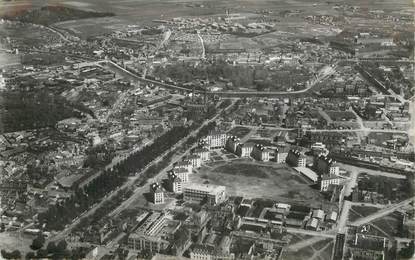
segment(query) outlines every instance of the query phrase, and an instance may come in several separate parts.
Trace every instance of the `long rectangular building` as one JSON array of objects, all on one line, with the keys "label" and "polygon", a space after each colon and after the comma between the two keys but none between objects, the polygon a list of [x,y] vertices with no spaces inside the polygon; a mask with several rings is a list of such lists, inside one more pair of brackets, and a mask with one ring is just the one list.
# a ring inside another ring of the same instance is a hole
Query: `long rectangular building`
[{"label": "long rectangular building", "polygon": [[224,186],[211,185],[203,184],[190,184],[184,188],[184,200],[187,201],[197,202],[199,203],[205,200],[208,204],[213,205],[219,204],[225,201],[226,199],[226,187]]}]

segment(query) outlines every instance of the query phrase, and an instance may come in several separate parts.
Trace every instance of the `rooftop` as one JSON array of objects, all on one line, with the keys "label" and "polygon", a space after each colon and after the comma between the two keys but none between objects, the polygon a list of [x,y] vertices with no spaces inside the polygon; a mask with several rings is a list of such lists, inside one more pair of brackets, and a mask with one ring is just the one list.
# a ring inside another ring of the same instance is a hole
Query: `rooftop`
[{"label": "rooftop", "polygon": [[223,192],[227,189],[226,188],[225,186],[214,185],[204,184],[191,183],[184,188],[187,190],[189,189],[203,191],[207,193],[216,193]]},{"label": "rooftop", "polygon": [[366,235],[359,233],[357,235],[356,233],[354,247],[368,250],[379,251],[383,251],[386,246],[386,239],[382,237],[373,236],[369,235]]}]

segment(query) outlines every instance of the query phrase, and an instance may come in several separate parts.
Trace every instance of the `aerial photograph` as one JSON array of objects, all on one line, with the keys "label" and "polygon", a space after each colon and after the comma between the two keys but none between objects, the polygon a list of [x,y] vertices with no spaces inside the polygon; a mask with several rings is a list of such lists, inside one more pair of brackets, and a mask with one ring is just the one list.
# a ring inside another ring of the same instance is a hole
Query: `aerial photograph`
[{"label": "aerial photograph", "polygon": [[415,260],[415,0],[0,0],[0,259],[187,260]]}]

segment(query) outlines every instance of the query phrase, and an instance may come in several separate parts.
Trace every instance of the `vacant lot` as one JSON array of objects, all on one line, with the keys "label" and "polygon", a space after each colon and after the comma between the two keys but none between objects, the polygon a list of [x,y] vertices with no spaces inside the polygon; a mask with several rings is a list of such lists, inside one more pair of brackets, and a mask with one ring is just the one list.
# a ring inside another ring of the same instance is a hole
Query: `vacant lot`
[{"label": "vacant lot", "polygon": [[239,137],[237,138],[242,138],[247,135],[250,131],[250,129],[245,127],[241,127],[237,126],[238,127],[235,127],[228,132],[229,135],[233,135]]},{"label": "vacant lot", "polygon": [[[283,259],[291,260],[302,259],[310,259],[321,260],[330,259],[331,257],[332,252],[334,243],[332,239],[324,239],[309,246],[299,249],[301,250],[295,251],[285,250],[283,253]],[[298,236],[298,234],[295,234],[295,236]],[[289,244],[293,244],[295,243],[291,243]]]},{"label": "vacant lot", "polygon": [[365,217],[374,213],[378,211],[379,209],[375,207],[361,206],[352,206],[349,213],[349,221],[354,221],[360,218]]},{"label": "vacant lot", "polygon": [[324,199],[318,191],[309,187],[309,183],[303,177],[287,166],[273,163],[258,163],[247,160],[237,160],[230,162],[224,162],[213,164],[209,166],[205,166],[200,169],[198,174],[194,174],[190,176],[190,182],[202,183],[207,182],[218,185],[223,185],[227,187],[227,193],[230,195],[277,200],[277,201],[306,204],[318,207]]}]

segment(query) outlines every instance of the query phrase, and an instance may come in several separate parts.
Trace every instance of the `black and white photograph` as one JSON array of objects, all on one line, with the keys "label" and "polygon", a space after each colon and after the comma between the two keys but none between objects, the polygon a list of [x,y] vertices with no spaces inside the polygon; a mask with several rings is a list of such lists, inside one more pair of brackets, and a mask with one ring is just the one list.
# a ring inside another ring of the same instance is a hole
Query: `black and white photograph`
[{"label": "black and white photograph", "polygon": [[68,260],[415,260],[415,0],[0,0],[0,260],[41,259]]}]

